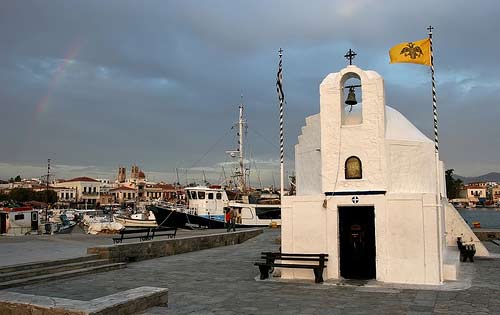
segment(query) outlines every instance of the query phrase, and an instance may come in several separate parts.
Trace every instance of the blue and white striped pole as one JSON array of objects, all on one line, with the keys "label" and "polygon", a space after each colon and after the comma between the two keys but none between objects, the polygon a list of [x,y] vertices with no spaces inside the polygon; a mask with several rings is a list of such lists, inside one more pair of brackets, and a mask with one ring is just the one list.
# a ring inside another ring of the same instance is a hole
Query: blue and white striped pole
[{"label": "blue and white striped pole", "polygon": [[282,56],[283,51],[280,47],[279,54],[279,66],[277,76],[277,82],[276,82],[278,97],[279,97],[280,107],[279,112],[280,110],[280,196],[283,197],[284,195],[284,133],[283,129],[284,107],[284,100],[285,96],[284,95],[282,82],[283,78],[282,67]]}]

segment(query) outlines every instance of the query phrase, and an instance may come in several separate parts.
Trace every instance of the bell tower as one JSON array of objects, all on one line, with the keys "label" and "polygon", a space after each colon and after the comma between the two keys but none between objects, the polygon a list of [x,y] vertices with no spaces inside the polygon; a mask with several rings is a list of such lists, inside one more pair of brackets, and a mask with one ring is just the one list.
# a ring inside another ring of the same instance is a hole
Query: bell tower
[{"label": "bell tower", "polygon": [[[374,71],[365,71],[352,64],[352,60],[356,54],[350,49],[346,56],[350,64],[339,72],[330,74],[324,79],[320,86],[321,163],[322,175],[321,185],[323,193],[354,191],[386,191],[386,180],[384,175],[385,165],[385,110],[384,83],[382,77]],[[356,93],[361,94],[361,107],[356,98]],[[354,177],[349,175],[352,170],[356,173]]]}]

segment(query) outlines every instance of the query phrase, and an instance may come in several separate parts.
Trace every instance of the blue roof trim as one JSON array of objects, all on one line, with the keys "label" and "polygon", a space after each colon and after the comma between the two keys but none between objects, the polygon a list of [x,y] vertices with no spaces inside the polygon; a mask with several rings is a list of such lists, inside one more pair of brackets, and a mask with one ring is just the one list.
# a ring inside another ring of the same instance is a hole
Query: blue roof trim
[{"label": "blue roof trim", "polygon": [[340,191],[338,192],[325,192],[325,195],[328,196],[337,196],[356,195],[385,195],[386,193],[386,191]]}]

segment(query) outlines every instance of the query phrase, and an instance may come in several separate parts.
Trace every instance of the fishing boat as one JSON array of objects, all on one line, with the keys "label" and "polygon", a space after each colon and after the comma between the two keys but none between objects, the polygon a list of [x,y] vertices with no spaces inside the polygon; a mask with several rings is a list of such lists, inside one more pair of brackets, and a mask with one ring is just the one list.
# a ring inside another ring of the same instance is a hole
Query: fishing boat
[{"label": "fishing boat", "polygon": [[114,217],[114,221],[121,224],[126,228],[137,227],[156,227],[158,226],[154,215],[152,212],[149,212],[148,215],[144,213],[139,213],[130,215],[130,217],[120,216],[116,216]]},{"label": "fishing boat", "polygon": [[187,206],[183,206],[160,202],[150,206],[147,208],[154,213],[157,224],[164,227],[193,228],[205,228],[216,229],[225,227],[224,216],[226,210],[231,206],[237,210],[236,227],[257,227],[281,224],[281,208],[279,203],[248,203],[243,200],[229,200],[225,189],[199,186],[186,188],[185,187],[188,204]]},{"label": "fishing boat", "polygon": [[274,225],[281,225],[281,208],[279,196],[275,195],[270,198],[264,198],[260,192],[254,192],[250,193],[245,180],[246,167],[244,163],[243,148],[243,136],[246,123],[243,117],[243,104],[240,104],[239,109],[238,133],[239,139],[239,149],[225,152],[231,156],[239,158],[239,167],[232,176],[238,185],[236,191],[230,191],[218,186],[207,186],[185,187],[187,206],[159,202],[146,208],[153,212],[159,226],[166,227],[191,228],[208,228],[213,229],[225,227],[224,216],[226,211],[231,207],[236,209],[237,216],[236,221],[236,227],[254,227]]}]

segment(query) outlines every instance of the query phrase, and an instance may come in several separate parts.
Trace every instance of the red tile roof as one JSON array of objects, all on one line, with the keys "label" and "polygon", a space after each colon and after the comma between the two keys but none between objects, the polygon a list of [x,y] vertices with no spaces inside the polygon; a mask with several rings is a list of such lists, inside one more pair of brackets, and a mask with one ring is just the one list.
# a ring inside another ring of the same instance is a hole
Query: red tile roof
[{"label": "red tile roof", "polygon": [[34,209],[31,207],[19,207],[15,208],[0,208],[0,210],[2,210],[6,212],[14,212],[27,211],[31,211]]},{"label": "red tile roof", "polygon": [[171,184],[165,184],[157,183],[159,184],[152,185],[152,187],[157,188],[161,188],[165,190],[175,190],[175,186]]},{"label": "red tile roof", "polygon": [[466,185],[465,188],[470,189],[486,189],[486,187],[482,186],[470,185]]},{"label": "red tile roof", "polygon": [[124,186],[120,187],[108,190],[111,191],[109,192],[123,190],[136,191],[136,189]]},{"label": "red tile roof", "polygon": [[63,181],[66,182],[75,182],[79,181],[88,182],[100,182],[96,180],[89,177],[76,177],[78,178],[74,178],[69,180]]}]

